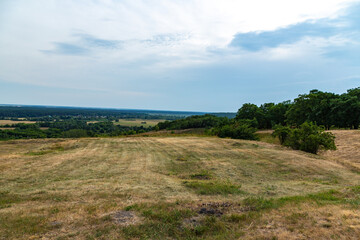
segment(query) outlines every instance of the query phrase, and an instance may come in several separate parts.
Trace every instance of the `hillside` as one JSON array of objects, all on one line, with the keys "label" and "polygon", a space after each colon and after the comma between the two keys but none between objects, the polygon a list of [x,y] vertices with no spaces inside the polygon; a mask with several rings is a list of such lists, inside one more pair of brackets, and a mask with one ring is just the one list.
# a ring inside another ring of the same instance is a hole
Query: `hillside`
[{"label": "hillside", "polygon": [[[0,239],[61,239],[176,238],[222,238],[269,239],[273,237],[280,239],[327,239],[333,236],[354,239],[360,234],[360,211],[357,207],[360,201],[360,176],[357,170],[358,158],[353,147],[360,143],[357,131],[335,132],[339,151],[323,153],[319,156],[291,150],[279,146],[261,142],[203,137],[153,137],[107,138],[19,140],[0,142]],[[355,137],[349,141],[348,134]]]}]

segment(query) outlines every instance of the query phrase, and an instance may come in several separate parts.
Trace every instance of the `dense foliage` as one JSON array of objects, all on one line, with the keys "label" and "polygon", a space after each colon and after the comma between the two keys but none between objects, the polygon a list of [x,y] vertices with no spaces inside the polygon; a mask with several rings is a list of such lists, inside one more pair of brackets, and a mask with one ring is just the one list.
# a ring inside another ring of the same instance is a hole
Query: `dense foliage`
[{"label": "dense foliage", "polygon": [[296,150],[300,150],[316,154],[320,149],[329,150],[335,150],[336,148],[334,140],[335,136],[328,132],[324,132],[324,128],[320,127],[315,124],[311,122],[305,122],[298,127],[300,128],[292,128],[285,126],[276,126],[273,135],[278,137],[282,145],[288,146]]},{"label": "dense foliage", "polygon": [[218,136],[222,138],[228,137],[236,139],[240,139],[257,140],[255,133],[258,130],[252,126],[250,122],[246,122],[242,121],[240,122],[234,122],[233,124],[225,125],[220,127],[214,128],[211,131],[212,134]]},{"label": "dense foliage", "polygon": [[167,121],[158,123],[158,127],[161,131],[162,129],[175,130],[193,128],[206,128],[217,127],[225,125],[230,123],[230,120],[226,117],[217,117],[213,115],[205,114],[207,115],[201,115],[191,116],[184,119],[181,119],[173,121]]},{"label": "dense foliage", "polygon": [[358,129],[360,121],[360,88],[355,88],[347,91],[347,93],[341,94],[337,94],[313,90],[308,93],[310,94],[300,94],[293,102],[287,101],[278,104],[270,103],[262,104],[259,108],[257,105],[248,103],[244,104],[238,111],[236,119],[256,119],[258,123],[258,128],[263,129],[269,129],[276,125],[286,125],[299,126],[307,121],[315,122],[319,125],[321,125],[328,129],[332,127],[343,128]]},{"label": "dense foliage", "polygon": [[208,129],[207,133],[221,137],[228,137],[238,139],[249,139],[253,140],[257,138],[254,133],[256,132],[257,121],[244,119],[240,120],[233,119],[229,119],[226,117],[219,117],[209,114],[197,116],[186,117],[188,118],[172,121],[168,121],[162,122],[157,125],[158,129],[176,130],[192,128],[204,128]]}]

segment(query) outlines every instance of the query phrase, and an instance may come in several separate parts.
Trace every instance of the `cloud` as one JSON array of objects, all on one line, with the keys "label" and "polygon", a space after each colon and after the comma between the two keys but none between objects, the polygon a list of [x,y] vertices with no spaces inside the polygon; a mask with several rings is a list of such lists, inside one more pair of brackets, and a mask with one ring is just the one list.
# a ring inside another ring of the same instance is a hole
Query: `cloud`
[{"label": "cloud", "polygon": [[[0,78],[4,79],[3,83],[32,84],[40,98],[42,90],[36,86],[52,86],[52,93],[58,92],[57,104],[61,105],[62,98],[76,106],[81,98],[84,106],[90,106],[100,99],[96,94],[101,95],[102,106],[145,108],[202,110],[211,111],[236,110],[242,102],[280,101],[294,97],[299,93],[315,88],[330,91],[341,91],[358,84],[358,79],[344,80],[347,76],[359,76],[359,61],[359,5],[351,4],[354,0],[275,0],[271,1],[259,0],[248,1],[228,0],[171,0],[136,0],[54,1],[2,0],[0,6]],[[78,93],[71,97],[75,90],[67,95],[62,95],[64,87],[74,89],[91,89],[91,94]],[[132,94],[137,92],[145,94]]]},{"label": "cloud", "polygon": [[306,22],[288,26],[289,27],[282,28],[272,31],[255,32],[243,33],[236,34],[234,38],[229,45],[232,47],[240,47],[246,50],[251,51],[256,51],[260,50],[264,48],[274,48],[284,44],[291,44],[300,40],[306,37],[329,37],[337,33],[336,32],[337,28],[327,23],[327,22],[318,21],[316,22]]},{"label": "cloud", "polygon": [[77,33],[72,35],[77,39],[75,41],[69,42],[54,42],[53,44],[54,48],[50,50],[39,50],[46,54],[50,54],[69,55],[80,56],[89,55],[92,50],[101,49],[109,49],[111,50],[120,48],[122,44],[122,41],[110,40],[102,39],[94,37],[88,34],[81,34]]},{"label": "cloud", "polygon": [[89,48],[95,48],[112,49],[116,49],[120,48],[123,41],[111,40],[97,38],[88,34],[74,34],[74,36],[79,37],[79,41],[83,43],[83,45],[87,46]]},{"label": "cloud", "polygon": [[[355,4],[343,11],[342,15],[334,19],[327,18],[314,20],[310,20],[290,25],[270,31],[255,31],[236,34],[229,45],[231,47],[238,47],[248,51],[258,51],[267,48],[275,48],[284,45],[293,44],[306,38],[311,39],[322,38],[327,39],[336,36],[343,36],[343,38],[347,38],[358,39],[358,33],[354,37],[354,32],[360,33],[358,26],[360,25],[360,19],[359,15],[360,9],[360,4]],[[327,55],[337,55],[338,50],[333,50]]]},{"label": "cloud", "polygon": [[50,50],[39,50],[42,52],[46,54],[51,54],[70,55],[85,55],[89,54],[89,50],[80,46],[68,43],[64,43],[57,42],[53,43],[54,47],[54,49]]}]

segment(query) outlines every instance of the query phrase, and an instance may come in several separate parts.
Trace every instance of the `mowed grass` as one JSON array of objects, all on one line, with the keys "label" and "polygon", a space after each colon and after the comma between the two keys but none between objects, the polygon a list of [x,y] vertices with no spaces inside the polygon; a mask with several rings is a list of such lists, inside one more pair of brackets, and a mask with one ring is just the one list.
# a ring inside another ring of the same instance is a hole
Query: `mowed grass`
[{"label": "mowed grass", "polygon": [[[290,150],[277,145],[260,142],[225,139],[210,137],[131,137],[120,138],[51,139],[6,141],[0,143],[0,239],[192,239],[232,239],[236,238],[253,239],[340,239],[344,236],[354,240],[360,233],[359,187],[360,174],[331,158]],[[125,216],[135,214],[137,220],[115,220],[118,212]]]}]

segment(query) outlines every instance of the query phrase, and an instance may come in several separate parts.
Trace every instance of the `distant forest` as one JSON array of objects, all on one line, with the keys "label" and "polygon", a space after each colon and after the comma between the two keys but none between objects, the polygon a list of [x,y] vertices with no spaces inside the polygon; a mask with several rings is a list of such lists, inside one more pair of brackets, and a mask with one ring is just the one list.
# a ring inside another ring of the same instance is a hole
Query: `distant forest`
[{"label": "distant forest", "polygon": [[[1,126],[0,133],[0,140],[30,138],[85,137],[129,135],[160,130],[174,130],[194,128],[205,128],[207,134],[242,139],[256,139],[255,132],[259,129],[274,129],[280,126],[285,126],[296,129],[305,123],[312,123],[308,126],[318,130],[317,126],[321,126],[325,129],[337,128],[352,129],[358,129],[360,121],[360,88],[353,88],[342,94],[338,94],[313,90],[306,94],[301,94],[292,101],[286,101],[278,103],[265,103],[259,106],[251,103],[245,103],[236,113],[216,113],[210,114],[190,112],[135,110],[102,109],[82,108],[27,106],[0,106],[0,119],[17,120],[31,120],[37,122],[33,124],[20,123]],[[113,124],[119,119],[162,119],[166,120],[153,127],[136,126],[132,127]],[[292,130],[284,129],[288,132]]]},{"label": "distant forest", "polygon": [[148,110],[116,109],[90,108],[64,107],[36,106],[22,106],[4,105],[0,107],[0,119],[9,119],[26,118],[29,120],[39,120],[39,121],[55,119],[69,119],[73,118],[90,119],[96,119],[101,118],[114,119],[118,118],[125,119],[136,119],[134,118],[143,119],[166,119],[171,120],[181,118],[192,115],[201,114],[204,113],[198,112],[165,111]]}]

